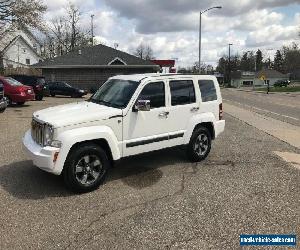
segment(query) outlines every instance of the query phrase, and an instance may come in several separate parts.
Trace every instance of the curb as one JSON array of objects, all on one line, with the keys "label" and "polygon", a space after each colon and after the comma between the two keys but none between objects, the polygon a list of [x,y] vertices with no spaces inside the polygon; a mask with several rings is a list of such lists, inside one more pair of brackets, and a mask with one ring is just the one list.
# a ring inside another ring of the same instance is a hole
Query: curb
[{"label": "curb", "polygon": [[[231,88],[223,88],[221,89],[225,89],[233,91],[237,91],[248,92],[255,93],[268,94],[264,91],[260,91],[243,89]],[[282,95],[289,95],[300,96],[300,92],[269,92],[269,94]]]}]

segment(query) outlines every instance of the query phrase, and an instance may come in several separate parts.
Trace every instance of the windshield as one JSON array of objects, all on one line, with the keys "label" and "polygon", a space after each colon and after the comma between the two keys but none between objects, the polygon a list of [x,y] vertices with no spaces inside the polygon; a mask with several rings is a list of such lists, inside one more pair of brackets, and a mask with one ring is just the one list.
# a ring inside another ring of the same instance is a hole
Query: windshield
[{"label": "windshield", "polygon": [[108,106],[116,108],[120,108],[122,109],[126,107],[132,96],[137,88],[139,84],[139,82],[125,80],[115,79],[111,79],[104,83],[96,93],[91,97],[89,101]]},{"label": "windshield", "polygon": [[3,78],[7,81],[5,82],[9,82],[7,83],[13,86],[22,86],[23,84],[12,78],[8,77],[9,78]]}]

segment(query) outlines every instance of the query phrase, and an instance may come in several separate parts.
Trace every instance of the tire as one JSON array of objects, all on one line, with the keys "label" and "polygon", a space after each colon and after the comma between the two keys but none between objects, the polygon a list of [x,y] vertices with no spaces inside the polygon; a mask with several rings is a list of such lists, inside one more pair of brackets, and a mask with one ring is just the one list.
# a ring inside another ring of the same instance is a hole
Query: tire
[{"label": "tire", "polygon": [[5,107],[4,109],[0,109],[0,113],[3,113],[6,109]]},{"label": "tire", "polygon": [[42,101],[43,99],[43,95],[38,95],[34,98],[38,101]]},{"label": "tire", "polygon": [[55,97],[55,94],[54,93],[50,93],[51,97]]},{"label": "tire", "polygon": [[211,149],[211,141],[212,143],[211,135],[208,129],[204,127],[199,127],[194,130],[189,143],[187,146],[187,155],[190,161],[194,162],[198,162],[204,160],[208,155]]},{"label": "tire", "polygon": [[101,147],[97,145],[92,143],[82,144],[79,146],[72,149],[68,156],[64,166],[63,175],[64,181],[68,189],[76,193],[84,193],[92,191],[98,188],[104,181],[110,166],[110,162],[106,153]]},{"label": "tire", "polygon": [[24,102],[17,102],[17,105],[24,105],[26,103]]}]

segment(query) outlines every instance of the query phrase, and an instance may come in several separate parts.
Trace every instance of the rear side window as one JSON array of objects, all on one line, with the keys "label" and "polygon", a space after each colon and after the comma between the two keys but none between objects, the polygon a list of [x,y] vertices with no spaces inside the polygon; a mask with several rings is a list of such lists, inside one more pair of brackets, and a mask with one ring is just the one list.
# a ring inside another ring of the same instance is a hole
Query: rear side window
[{"label": "rear side window", "polygon": [[165,105],[165,91],[164,82],[153,82],[155,83],[150,83],[144,87],[138,99],[141,100],[150,100],[150,104],[151,108],[157,108],[164,107]]},{"label": "rear side window", "polygon": [[172,106],[183,105],[193,103],[197,102],[196,101],[194,85],[192,80],[177,80],[175,81],[170,81],[171,101]]},{"label": "rear side window", "polygon": [[201,92],[202,102],[207,102],[217,100],[216,87],[215,89],[214,81],[210,80],[200,80],[198,81],[199,87]]}]

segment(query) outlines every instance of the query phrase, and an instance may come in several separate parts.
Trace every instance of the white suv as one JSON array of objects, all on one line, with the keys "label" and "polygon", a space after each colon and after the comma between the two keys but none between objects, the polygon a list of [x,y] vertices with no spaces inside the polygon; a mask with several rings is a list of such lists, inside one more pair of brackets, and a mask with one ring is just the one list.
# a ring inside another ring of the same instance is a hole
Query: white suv
[{"label": "white suv", "polygon": [[115,162],[125,157],[151,151],[182,145],[186,145],[188,158],[193,162],[205,159],[211,150],[211,141],[224,131],[225,122],[222,118],[223,113],[220,89],[216,77],[203,75],[155,74],[147,74],[145,75],[125,75],[112,77],[105,83],[100,88],[89,100],[50,108],[35,112],[33,116],[31,130],[27,131],[23,139],[24,147],[32,159],[34,164],[44,170],[57,175],[63,174],[66,185],[75,192],[86,192],[96,189],[103,181],[110,166]]}]

